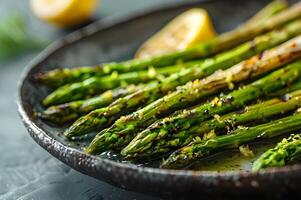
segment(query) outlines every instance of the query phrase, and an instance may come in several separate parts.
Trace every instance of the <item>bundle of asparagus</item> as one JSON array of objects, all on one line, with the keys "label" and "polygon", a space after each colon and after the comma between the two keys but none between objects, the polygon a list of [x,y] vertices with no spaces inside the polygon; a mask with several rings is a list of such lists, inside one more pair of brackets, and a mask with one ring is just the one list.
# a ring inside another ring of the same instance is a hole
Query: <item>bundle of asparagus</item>
[{"label": "bundle of asparagus", "polygon": [[[70,69],[57,69],[36,74],[33,78],[50,87],[56,89],[44,99],[43,105],[49,107],[37,116],[57,124],[75,122],[64,132],[67,138],[72,139],[96,131],[98,133],[85,151],[90,154],[97,154],[109,150],[118,150],[124,156],[128,158],[151,159],[168,155],[175,150],[160,166],[167,168],[176,168],[188,166],[192,161],[223,150],[235,148],[239,145],[263,138],[269,138],[300,129],[301,127],[297,122],[300,117],[299,113],[293,114],[301,105],[301,3],[297,4],[288,9],[285,1],[278,0],[270,4],[245,23],[233,30],[196,46],[182,51],[141,60],[137,59],[118,63],[109,63],[91,67],[81,67]],[[208,139],[209,132],[215,138]],[[272,159],[276,156],[268,156]]]},{"label": "bundle of asparagus", "polygon": [[89,99],[73,101],[63,104],[51,106],[41,113],[37,114],[42,118],[54,122],[58,124],[62,123],[62,124],[76,119],[82,115],[87,113],[98,108],[106,106],[113,102],[115,100],[119,98],[135,92],[142,89],[143,85],[129,85],[123,88],[121,87],[109,90],[95,97]]},{"label": "bundle of asparagus", "polygon": [[[160,113],[165,112],[166,115],[177,108],[172,108],[171,111],[160,110],[158,106],[163,107],[166,103],[170,104],[175,103],[178,108],[185,106],[184,104],[189,105],[208,95],[213,93],[229,83],[230,74],[233,74],[233,82],[236,76],[238,80],[242,80],[247,77],[244,71],[244,65],[249,65],[249,70],[253,71],[250,66],[260,60],[266,59],[264,62],[274,58],[274,61],[278,61],[278,56],[283,57],[276,65],[278,66],[289,61],[295,57],[299,56],[300,52],[295,52],[295,49],[298,49],[300,44],[290,48],[296,42],[292,41],[276,49],[271,50],[266,54],[271,56],[264,56],[260,58],[264,54],[260,54],[245,61],[234,67],[228,71],[219,72],[218,70],[224,69],[248,57],[257,53],[261,53],[264,49],[275,46],[276,44],[289,38],[295,33],[300,34],[301,29],[301,21],[298,20],[290,24],[281,31],[272,32],[266,35],[257,37],[253,40],[242,45],[234,49],[218,55],[213,58],[205,59],[203,63],[195,67],[186,69],[178,73],[173,74],[160,82],[154,82],[142,89],[134,93],[117,100],[107,107],[95,110],[87,115],[82,117],[71,126],[66,132],[66,136],[70,137],[82,135],[90,131],[102,129],[106,125],[108,126],[112,122],[118,119],[121,115],[121,110],[123,115],[128,113],[139,107],[151,102],[143,111],[137,111],[131,115],[133,120],[137,120],[145,125],[142,121],[135,116],[142,115],[154,108]],[[185,83],[211,74],[214,73],[205,80],[201,81],[190,82],[167,96],[163,95],[172,90]],[[116,123],[123,121],[129,122],[131,117],[125,117]],[[282,55],[282,52],[291,49],[291,54],[288,52]],[[202,86],[206,83],[210,89],[206,89]],[[147,117],[156,117],[154,112]],[[203,93],[198,92],[203,87]],[[181,98],[181,105],[177,105]],[[221,85],[215,84],[221,81]],[[171,98],[173,101],[166,100]],[[293,34],[287,34],[291,32]],[[289,58],[283,58],[287,56]],[[125,127],[121,127],[123,130]],[[285,36],[281,39],[279,38]]]},{"label": "bundle of asparagus", "polygon": [[297,114],[260,125],[248,128],[242,128],[235,131],[227,135],[219,136],[215,138],[198,142],[193,143],[178,150],[173,153],[162,163],[161,167],[166,168],[181,168],[186,166],[191,163],[192,160],[198,159],[220,151],[230,149],[237,148],[239,145],[256,140],[266,138],[271,138],[276,137],[285,133],[300,130],[301,126],[299,121],[301,118],[301,114],[297,112]]},{"label": "bundle of asparagus", "polygon": [[[301,77],[301,60],[294,63],[272,73],[261,79],[221,97],[215,101],[203,104],[193,109],[182,111],[170,117],[159,120],[149,127],[149,133],[152,133],[152,137],[160,136],[185,130],[191,128],[194,124],[203,122],[205,120],[216,114],[224,114],[232,111],[235,109],[239,109],[246,104],[262,96],[266,96],[270,93],[289,85]],[[145,115],[140,115],[134,112],[132,115],[119,119],[127,123],[121,123],[118,119],[114,124],[114,125],[107,130],[100,132],[94,139],[90,145],[85,151],[89,153],[100,153],[109,149],[123,147],[128,144],[139,130],[139,126],[142,127],[149,121],[154,121],[150,118],[155,115],[152,113]],[[255,75],[265,72],[269,65],[256,65],[256,73],[252,67],[250,71]],[[169,101],[163,101],[159,104],[164,106],[165,102],[170,103]],[[250,73],[245,73],[246,77],[250,77]],[[204,92],[211,88],[206,86]],[[153,105],[151,104],[143,109],[148,108]],[[243,72],[248,72],[245,67]],[[157,111],[158,106],[153,108]],[[299,53],[301,57],[301,47]],[[197,91],[198,95],[201,91]],[[278,56],[276,53],[278,62]]]},{"label": "bundle of asparagus", "polygon": [[[276,98],[246,107],[242,111],[229,113],[223,116],[217,116],[213,119],[207,121],[193,126],[187,130],[181,131],[177,133],[173,132],[159,135],[155,132],[151,132],[148,128],[136,136],[127,147],[124,148],[121,153],[132,157],[152,157],[155,155],[159,155],[170,152],[172,150],[184,146],[193,141],[196,137],[200,137],[205,134],[212,132],[216,135],[224,134],[233,130],[242,125],[262,123],[272,118],[279,117],[292,111],[295,110],[301,106],[301,82],[299,81],[288,89],[294,91],[286,96],[287,100],[285,101],[279,98]],[[275,96],[283,95],[288,91],[286,90],[281,90],[275,94],[270,94]]]}]

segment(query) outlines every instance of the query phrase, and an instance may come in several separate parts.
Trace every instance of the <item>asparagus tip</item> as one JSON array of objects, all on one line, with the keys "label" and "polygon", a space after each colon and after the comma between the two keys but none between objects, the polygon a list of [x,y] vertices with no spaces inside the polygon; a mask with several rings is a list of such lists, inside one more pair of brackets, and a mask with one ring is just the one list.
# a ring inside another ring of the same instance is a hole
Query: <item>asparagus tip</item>
[{"label": "asparagus tip", "polygon": [[88,147],[87,147],[83,149],[84,153],[92,155],[93,154],[93,150]]}]

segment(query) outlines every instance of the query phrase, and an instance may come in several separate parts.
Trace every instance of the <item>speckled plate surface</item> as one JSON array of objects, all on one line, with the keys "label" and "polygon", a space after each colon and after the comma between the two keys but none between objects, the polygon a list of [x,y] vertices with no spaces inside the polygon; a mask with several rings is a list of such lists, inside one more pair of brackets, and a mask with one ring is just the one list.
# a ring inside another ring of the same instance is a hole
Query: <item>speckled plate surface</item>
[{"label": "speckled plate surface", "polygon": [[295,165],[278,169],[267,170],[260,173],[240,172],[236,171],[230,172],[218,172],[183,170],[165,170],[156,168],[136,166],[132,164],[124,163],[85,154],[81,150],[81,145],[69,142],[61,135],[62,129],[50,126],[34,116],[34,110],[41,109],[40,101],[47,95],[47,89],[30,80],[34,73],[60,67],[68,67],[94,64],[111,61],[122,60],[131,58],[136,48],[146,39],[158,30],[168,21],[179,13],[192,7],[202,6],[208,10],[213,19],[218,31],[223,32],[231,29],[248,18],[267,3],[267,0],[250,0],[246,1],[236,0],[213,0],[172,6],[172,7],[142,12],[134,16],[129,16],[122,19],[113,19],[96,23],[78,31],[54,43],[29,64],[21,79],[19,87],[18,103],[20,116],[33,139],[46,150],[54,156],[71,167],[85,174],[129,190],[138,191],[173,198],[199,197],[201,194],[207,197],[244,196],[263,195],[300,195],[299,187],[301,180],[301,165]]}]

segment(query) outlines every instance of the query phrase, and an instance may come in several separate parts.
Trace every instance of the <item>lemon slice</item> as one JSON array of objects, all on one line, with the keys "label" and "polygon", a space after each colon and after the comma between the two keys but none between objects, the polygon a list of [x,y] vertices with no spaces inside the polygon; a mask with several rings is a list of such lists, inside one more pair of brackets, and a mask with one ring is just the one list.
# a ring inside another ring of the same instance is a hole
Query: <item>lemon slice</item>
[{"label": "lemon slice", "polygon": [[86,20],[91,17],[97,6],[98,0],[31,0],[31,6],[33,11],[37,17],[50,23],[63,27],[73,26],[78,24]]},{"label": "lemon slice", "polygon": [[136,53],[135,58],[145,58],[157,55],[169,53],[185,49],[194,45],[197,43],[210,39],[216,36],[216,33],[214,29],[209,15],[207,11],[203,9],[199,8],[194,8],[185,12],[178,16],[170,22],[160,31],[148,40],[140,47]]}]

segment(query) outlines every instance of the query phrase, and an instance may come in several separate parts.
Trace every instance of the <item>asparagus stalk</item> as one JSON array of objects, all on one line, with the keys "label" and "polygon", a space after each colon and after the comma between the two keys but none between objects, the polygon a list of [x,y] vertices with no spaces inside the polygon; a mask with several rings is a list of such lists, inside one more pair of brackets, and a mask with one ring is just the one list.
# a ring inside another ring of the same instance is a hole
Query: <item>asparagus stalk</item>
[{"label": "asparagus stalk", "polygon": [[[127,116],[124,116],[115,122],[109,129],[104,132],[100,132],[93,141],[87,151],[92,153],[113,148],[119,148],[128,144],[139,131],[152,123],[162,116],[167,115],[176,110],[191,106],[207,96],[211,95],[228,86],[232,87],[233,83],[249,79],[260,75],[277,68],[291,61],[301,57],[301,35],[275,49],[269,50],[260,55],[255,56],[238,64],[227,70],[223,71],[218,71],[210,76],[202,80],[197,80],[182,87],[178,88],[175,92],[171,93],[139,110]],[[234,100],[223,97],[220,101],[216,101],[219,105],[225,102],[224,106],[218,107],[215,111],[212,107],[212,103],[205,104],[205,110],[201,105],[200,109],[196,109],[192,111],[183,112],[177,117],[162,120],[153,127],[154,131],[166,134],[169,130],[175,131],[176,127],[189,128],[194,121],[203,119],[205,112],[216,114],[220,114],[243,105],[242,102],[245,103],[259,97],[264,94],[264,90],[270,92],[280,89],[284,83],[275,84],[275,87],[265,88],[267,86],[261,84],[264,80],[256,82],[250,86],[229,94],[233,96]],[[300,66],[300,61],[285,69],[293,68],[297,76]],[[271,75],[273,77],[278,75],[280,80],[283,78],[277,73]],[[262,87],[262,91],[257,91],[255,87]],[[247,96],[239,97],[242,93]],[[267,79],[273,80],[269,75]],[[292,76],[291,78],[297,78],[296,76]],[[239,98],[243,99],[240,102]],[[285,76],[282,77],[290,78]]]},{"label": "asparagus stalk", "polygon": [[272,16],[278,14],[288,8],[288,6],[287,1],[283,0],[275,0],[273,1],[267,5],[261,10],[257,13],[250,19],[245,23],[247,25],[260,22],[267,20]]},{"label": "asparagus stalk", "polygon": [[48,108],[44,111],[42,113],[38,113],[38,116],[49,121],[53,122],[57,124],[63,124],[72,121],[85,114],[93,110],[104,107],[108,105],[118,98],[122,97],[135,92],[142,89],[143,85],[130,85],[125,88],[118,88],[111,90],[105,92],[98,96],[88,99],[75,101],[63,104],[52,106]]},{"label": "asparagus stalk", "polygon": [[[193,126],[187,130],[177,133],[159,134],[156,132],[152,133],[151,129],[147,129],[140,133],[133,139],[129,145],[122,150],[121,154],[130,157],[151,157],[167,153],[174,149],[179,148],[188,144],[197,136],[201,136],[212,131],[215,133],[225,133],[225,131],[232,131],[241,125],[261,123],[265,122],[270,119],[286,114],[295,110],[301,106],[301,90],[298,90],[286,95],[286,101],[280,98],[276,98],[247,107],[242,111],[230,113],[220,117],[219,116],[211,120]],[[299,81],[295,84],[301,89],[301,82]],[[294,88],[293,86],[288,88]],[[285,92],[285,90],[281,91]]]},{"label": "asparagus stalk", "polygon": [[161,67],[174,64],[180,60],[185,61],[196,59],[204,58],[212,55],[232,48],[259,35],[272,30],[300,17],[301,17],[301,4],[297,4],[292,7],[284,11],[277,15],[272,17],[267,20],[261,20],[257,23],[250,23],[234,30],[220,35],[220,36],[197,45],[188,49],[168,54],[162,55],[140,60],[138,59],[129,60],[124,62],[116,63],[109,63],[105,64],[101,67],[96,67],[97,71],[94,74],[93,70],[87,68],[67,69],[60,70],[60,69],[44,73],[37,74],[35,78],[47,84],[55,84],[63,80],[82,80],[82,77],[86,78],[92,75],[100,76],[105,74],[109,74],[115,71],[122,73],[132,71],[137,71],[146,69],[150,66],[157,67]]},{"label": "asparagus stalk", "polygon": [[[173,90],[178,86],[184,84],[189,81],[207,76],[220,69],[225,69],[241,61],[267,49],[275,46],[297,35],[301,34],[301,21],[297,20],[287,25],[279,30],[275,30],[269,33],[257,37],[252,40],[226,52],[220,54],[212,58],[207,58],[199,65],[197,64],[178,73],[173,74],[160,82],[155,82],[150,84],[142,90],[119,99],[106,108],[93,111],[86,116],[84,116],[74,123],[65,133],[67,137],[71,137],[83,135],[90,131],[99,130],[105,127],[104,125],[111,125],[107,122],[112,122],[114,121],[123,114],[129,113],[137,108],[155,100],[161,97],[169,91]],[[190,84],[186,87],[190,88]],[[118,112],[122,110],[122,113]]]},{"label": "asparagus stalk", "polygon": [[162,162],[161,167],[164,168],[171,168],[175,169],[184,167],[196,160],[200,159],[215,153],[226,150],[236,148],[243,144],[254,141],[258,139],[272,138],[291,132],[301,129],[301,113],[296,114],[288,117],[283,118],[264,124],[248,128],[244,128],[238,129],[228,135],[221,136],[217,136],[216,138],[191,143],[191,144],[180,149],[171,154],[166,160]]},{"label": "asparagus stalk", "polygon": [[[86,98],[88,96],[92,96],[101,92],[104,91],[116,88],[123,85],[144,83],[155,79],[159,80],[163,79],[165,75],[168,75],[179,71],[184,68],[186,64],[178,64],[178,65],[166,67],[156,70],[153,67],[148,70],[144,71],[131,72],[122,74],[114,73],[110,75],[101,77],[92,77],[87,79],[82,82],[74,83],[65,85],[60,87],[47,96],[42,103],[46,106],[60,104],[72,101]],[[191,61],[190,64],[199,63],[202,61]]]},{"label": "asparagus stalk", "polygon": [[94,76],[98,76],[103,75],[102,71],[103,71],[102,66],[98,65],[96,66],[91,67],[89,66],[85,66],[73,68],[72,69],[66,68],[59,68],[44,72],[39,72],[35,74],[34,73],[33,79],[46,85],[50,87],[54,88],[70,83],[79,82],[92,77]]},{"label": "asparagus stalk", "polygon": [[288,139],[285,138],[273,148],[268,150],[264,153],[254,162],[252,170],[254,171],[258,171],[265,168],[274,167],[279,167],[283,166],[297,157],[301,157],[301,137],[300,133],[295,135],[291,135]]}]

